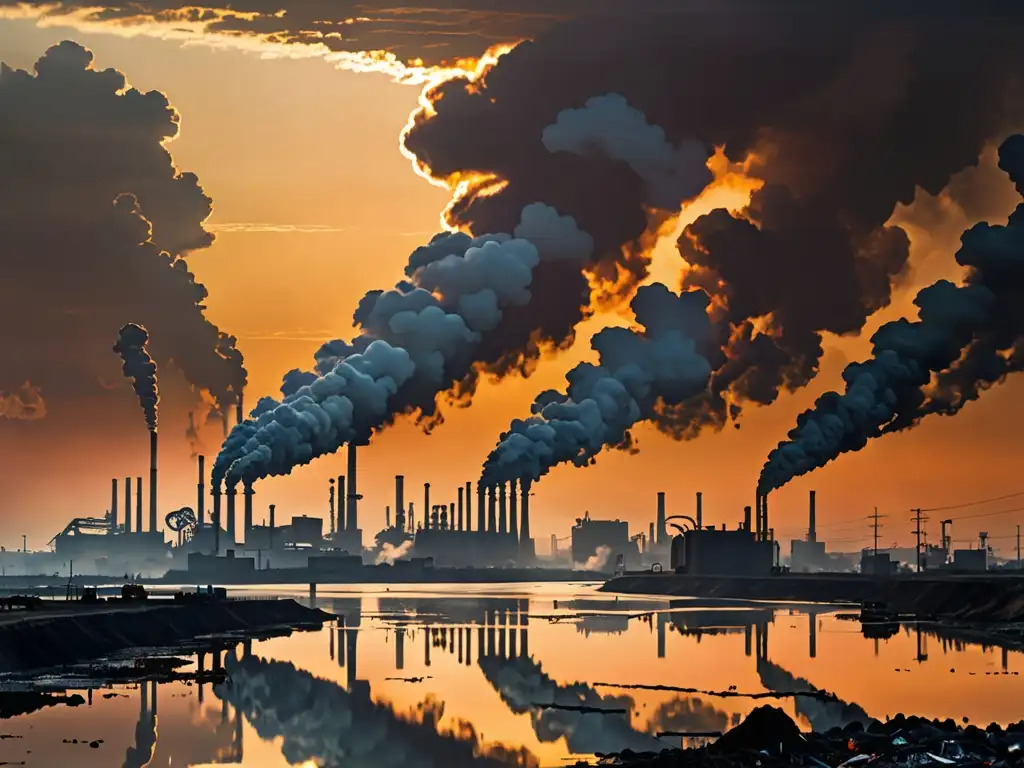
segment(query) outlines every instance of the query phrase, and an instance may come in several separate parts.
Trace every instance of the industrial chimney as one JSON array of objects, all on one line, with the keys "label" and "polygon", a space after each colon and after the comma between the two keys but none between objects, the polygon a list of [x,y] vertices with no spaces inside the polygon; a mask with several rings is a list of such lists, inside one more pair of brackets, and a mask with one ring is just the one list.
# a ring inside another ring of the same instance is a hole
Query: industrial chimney
[{"label": "industrial chimney", "polygon": [[769,516],[768,509],[768,494],[766,493],[762,495],[761,503],[762,525],[762,538],[766,540],[770,538]]},{"label": "industrial chimney", "polygon": [[499,493],[499,523],[498,530],[501,534],[505,534],[507,531],[507,500],[506,496],[507,492],[507,488],[505,483],[501,483]]},{"label": "industrial chimney", "polygon": [[816,492],[813,490],[809,490],[809,524],[807,540],[812,543],[816,541]]},{"label": "industrial chimney", "polygon": [[488,514],[487,527],[488,531],[494,533],[497,529],[496,502],[496,490],[493,485],[488,487],[487,491],[488,499]]},{"label": "industrial chimney", "polygon": [[251,483],[246,483],[244,487],[244,529],[243,531],[246,543],[250,541],[253,524],[253,500],[254,490]]},{"label": "industrial chimney", "polygon": [[465,507],[466,517],[465,522],[467,531],[472,531],[472,511],[471,488],[471,482],[467,481],[465,484]]},{"label": "industrial chimney", "polygon": [[460,486],[457,493],[458,500],[457,515],[457,530],[462,531],[464,522],[464,501],[463,497],[464,493],[464,489]]},{"label": "industrial chimney", "polygon": [[149,530],[154,533],[157,529],[157,451],[158,447],[157,440],[157,433],[155,430],[150,432],[150,493],[149,516]]},{"label": "industrial chimney", "polygon": [[269,541],[270,549],[273,550],[274,544],[274,536],[276,527],[275,512],[276,508],[274,504],[270,504],[269,507]]},{"label": "industrial chimney", "polygon": [[[744,530],[751,533],[751,516],[752,510],[750,506],[744,506]],[[759,504],[759,496],[758,498],[758,506]]]},{"label": "industrial chimney", "polygon": [[358,529],[357,506],[358,497],[357,484],[356,444],[349,442],[347,461],[348,465],[347,470],[348,483],[345,530],[352,534]]},{"label": "industrial chimney", "polygon": [[110,520],[110,531],[113,532],[117,530],[118,506],[118,482],[116,478],[112,478],[112,485],[111,509]]},{"label": "industrial chimney", "polygon": [[333,536],[335,529],[335,481],[332,477],[329,481],[329,524],[328,535]]},{"label": "industrial chimney", "polygon": [[696,514],[695,518],[697,529],[702,530],[703,529],[702,514],[702,492],[698,491],[696,494]]},{"label": "industrial chimney", "polygon": [[211,492],[213,497],[212,521],[214,529],[214,555],[219,557],[220,549],[220,533],[222,528],[221,507],[221,497],[222,493],[220,484],[214,484]]},{"label": "industrial chimney", "polygon": [[517,505],[517,482],[513,479],[510,484],[509,509],[509,532],[518,542],[519,532],[518,534]]},{"label": "industrial chimney", "polygon": [[477,487],[477,516],[478,532],[482,532],[486,531],[485,508],[485,488],[478,480]]},{"label": "industrial chimney", "polygon": [[131,507],[131,477],[126,477],[124,490],[125,512],[124,517],[125,521],[124,530],[125,533],[130,533],[131,529],[130,521]]},{"label": "industrial chimney", "polygon": [[337,504],[337,527],[331,532],[333,534],[344,530],[345,525],[346,503],[346,479],[344,475],[337,476],[337,490],[336,494]]},{"label": "industrial chimney", "polygon": [[529,510],[530,480],[523,478],[520,483],[521,489],[521,515],[520,538],[520,546],[522,555],[527,559],[532,558]]},{"label": "industrial chimney", "polygon": [[665,544],[666,535],[665,526],[666,513],[665,504],[665,492],[659,491],[657,494],[657,507],[656,528],[655,532],[656,538],[656,542],[659,547]]},{"label": "industrial chimney", "polygon": [[430,483],[424,483],[424,503],[423,528],[428,530],[431,526],[431,517],[430,494]]},{"label": "industrial chimney", "polygon": [[197,496],[197,512],[198,530],[201,531],[205,524],[205,455],[198,455],[198,473]]},{"label": "industrial chimney", "polygon": [[[136,480],[136,524],[135,528],[136,532],[142,532],[143,506],[143,479],[140,475]],[[126,510],[126,523],[130,512]]]},{"label": "industrial chimney", "polygon": [[227,522],[226,529],[229,547],[234,548],[236,541],[235,521],[236,515],[236,509],[235,504],[237,491],[235,485],[229,485],[226,492],[227,496]]},{"label": "industrial chimney", "polygon": [[404,499],[404,475],[395,475],[395,527],[400,531],[405,531],[406,517]]}]

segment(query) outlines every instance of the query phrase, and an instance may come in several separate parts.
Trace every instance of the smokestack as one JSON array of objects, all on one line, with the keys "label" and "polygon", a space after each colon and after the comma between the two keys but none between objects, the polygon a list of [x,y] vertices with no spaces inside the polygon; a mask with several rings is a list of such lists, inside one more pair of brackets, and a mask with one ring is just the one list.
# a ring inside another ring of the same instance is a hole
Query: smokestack
[{"label": "smokestack", "polygon": [[530,481],[527,479],[522,479],[520,483],[521,489],[521,515],[520,538],[520,546],[522,553],[529,558],[532,554],[530,550],[531,540],[529,510]]},{"label": "smokestack", "polygon": [[516,495],[517,484],[514,478],[510,483],[509,512],[509,533],[518,541],[517,500],[517,493]]},{"label": "smokestack", "polygon": [[769,533],[770,529],[769,524],[768,501],[768,492],[762,495],[761,503],[762,521],[762,539],[769,539],[770,537]]},{"label": "smokestack", "polygon": [[221,498],[222,492],[219,484],[214,484],[212,491],[213,500],[212,521],[214,528],[214,554],[219,557],[220,547],[220,534],[222,526],[221,505]]},{"label": "smokestack", "polygon": [[666,537],[665,524],[666,513],[665,506],[665,492],[659,491],[657,495],[656,542],[661,547],[665,542]]},{"label": "smokestack", "polygon": [[655,543],[655,525],[652,521],[649,525],[649,534],[648,539],[649,543],[648,547],[653,547]]},{"label": "smokestack", "polygon": [[391,509],[390,505],[386,505],[386,524],[385,529],[391,529]]},{"label": "smokestack", "polygon": [[499,487],[499,532],[503,534],[507,532],[507,498],[506,500],[507,489],[505,483],[501,483]]},{"label": "smokestack", "polygon": [[415,532],[415,518],[414,503],[410,501],[408,515],[409,532]]},{"label": "smokestack", "polygon": [[348,467],[347,471],[348,483],[345,530],[352,534],[358,529],[357,504],[358,499],[357,482],[356,449],[356,445],[351,442],[348,446]]},{"label": "smokestack", "polygon": [[457,513],[457,530],[462,531],[464,522],[464,503],[463,499],[464,489],[460,486],[457,493],[458,502]]},{"label": "smokestack", "polygon": [[472,509],[471,486],[471,482],[467,481],[465,484],[465,494],[466,516],[466,531],[472,531]]},{"label": "smokestack", "polygon": [[755,537],[760,538],[761,526],[761,499],[762,497],[760,492],[758,492],[755,497],[755,503],[756,507],[755,512]]},{"label": "smokestack", "polygon": [[744,530],[750,533],[751,527],[751,513],[752,511],[750,506],[744,506]]},{"label": "smokestack", "polygon": [[702,492],[697,491],[696,494],[696,523],[698,531],[703,529],[702,514]]},{"label": "smokestack", "polygon": [[251,484],[245,484],[244,489],[244,529],[243,531],[246,543],[251,540],[251,534],[253,523],[253,500],[254,490]]},{"label": "smokestack", "polygon": [[328,535],[333,536],[336,528],[335,509],[335,481],[332,477],[329,481],[329,522]]},{"label": "smokestack", "polygon": [[488,513],[487,528],[489,532],[495,532],[497,529],[496,502],[496,490],[493,485],[488,487],[487,491],[488,497]]},{"label": "smokestack", "polygon": [[810,542],[816,542],[816,492],[813,490],[809,490],[809,517],[808,540]]},{"label": "smokestack", "polygon": [[118,482],[116,478],[112,478],[112,485],[111,511],[110,528],[111,531],[115,531],[118,527],[117,523],[118,513]]},{"label": "smokestack", "polygon": [[[143,504],[143,478],[140,476],[136,478],[136,524],[135,528],[136,532],[142,532]],[[126,524],[127,518],[131,513],[126,509]]]},{"label": "smokestack", "polygon": [[124,494],[125,508],[124,517],[125,522],[124,527],[125,534],[131,531],[130,519],[131,511],[131,477],[125,477]]},{"label": "smokestack", "polygon": [[431,517],[430,494],[430,483],[424,483],[424,502],[423,527],[425,530],[431,528]]},{"label": "smokestack", "polygon": [[486,530],[485,507],[485,488],[478,480],[477,485],[477,516],[478,532],[483,532]]},{"label": "smokestack", "polygon": [[198,473],[197,496],[197,513],[199,530],[202,529],[205,523],[205,455],[198,455]]},{"label": "smokestack", "polygon": [[332,533],[337,533],[339,530],[343,532],[345,527],[346,505],[346,477],[342,475],[337,477],[336,493],[337,507],[337,520]]},{"label": "smokestack", "polygon": [[[149,516],[149,530],[154,533],[157,529],[157,452],[158,448],[157,439],[157,433],[155,430],[150,432],[150,493]],[[139,530],[141,533],[141,526]]]},{"label": "smokestack", "polygon": [[227,524],[226,528],[228,539],[228,543],[229,547],[233,548],[236,542],[235,520],[236,516],[235,512],[236,486],[229,486],[226,492],[227,496]]},{"label": "smokestack", "polygon": [[269,506],[269,539],[270,549],[273,550],[275,529],[276,529],[275,511],[276,509],[274,503]]},{"label": "smokestack", "polygon": [[404,475],[395,475],[395,527],[401,531],[405,530],[405,522],[406,518],[404,500]]}]

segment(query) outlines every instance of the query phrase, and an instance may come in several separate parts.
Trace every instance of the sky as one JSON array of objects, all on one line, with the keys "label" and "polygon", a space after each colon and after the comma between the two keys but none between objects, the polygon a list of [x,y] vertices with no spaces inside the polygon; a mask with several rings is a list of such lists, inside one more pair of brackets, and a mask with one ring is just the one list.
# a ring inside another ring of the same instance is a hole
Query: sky
[{"label": "sky", "polygon": [[[160,90],[181,114],[180,135],[167,145],[177,168],[195,173],[213,206],[206,228],[217,236],[212,245],[187,256],[188,266],[208,291],[207,318],[236,338],[248,371],[247,404],[276,393],[285,370],[311,367],[313,353],[325,340],[352,335],[351,312],[367,290],[391,286],[401,275],[410,252],[439,230],[439,215],[452,197],[448,189],[426,182],[399,149],[399,136],[420,96],[420,85],[395,82],[388,74],[354,72],[324,55],[267,58],[256,44],[207,45],[200,34],[185,40],[145,34],[115,34],[117,27],[30,18],[0,19],[0,61],[28,71],[48,47],[69,38],[92,50],[98,68],[115,67],[140,91]],[[842,367],[869,354],[868,336],[880,323],[915,312],[911,300],[916,290],[940,277],[960,277],[952,256],[958,232],[976,219],[953,206],[930,201],[931,219],[915,206],[894,210],[894,220],[925,221],[927,227],[907,226],[912,244],[908,273],[895,284],[892,305],[871,316],[861,334],[842,338],[826,333],[820,373],[806,387],[767,406],[747,406],[739,428],[706,433],[696,440],[676,443],[645,424],[634,429],[639,452],[603,451],[593,467],[559,466],[534,487],[531,526],[541,552],[552,534],[564,538],[578,516],[629,520],[632,532],[645,531],[654,517],[657,491],[667,492],[670,513],[692,513],[695,492],[703,491],[705,522],[731,526],[741,520],[767,455],[820,393],[840,385]],[[1012,377],[951,418],[931,418],[912,431],[891,434],[787,484],[771,497],[772,524],[781,540],[802,536],[806,525],[807,491],[817,489],[819,537],[848,551],[870,543],[869,515],[877,508],[885,517],[882,542],[911,543],[911,511],[1000,497],[1023,491],[1016,469],[1024,452],[1018,439],[1023,385]],[[148,461],[145,424],[128,382],[114,378],[110,397],[78,399],[74,407],[31,421],[0,419],[1,545],[41,547],[74,516],[101,515],[109,507],[110,477],[145,475]],[[394,503],[394,475],[406,476],[406,497],[420,505],[422,483],[430,482],[435,502],[454,502],[458,485],[478,477],[482,463],[511,418],[524,417],[538,391],[564,385],[564,374],[580,361],[597,359],[587,342],[602,326],[630,324],[629,309],[621,305],[584,321],[572,349],[545,355],[531,376],[484,381],[470,407],[446,409],[444,422],[427,435],[403,419],[377,436],[360,457],[361,524],[366,544],[383,524],[385,505]],[[196,468],[185,433],[194,396],[179,372],[161,370],[161,514],[195,502]],[[295,514],[327,515],[328,479],[346,471],[341,453],[256,485],[256,518],[276,503],[279,521]],[[986,530],[999,550],[1009,552],[1022,511],[954,522],[953,536],[965,546]],[[684,207],[674,231],[715,207],[743,208],[750,190],[713,187]],[[682,265],[671,233],[655,247],[650,278],[678,288]],[[1024,508],[1024,496],[932,516],[935,540],[940,518]],[[203,451],[211,463],[221,440],[219,424],[201,429]],[[483,25],[480,41],[490,45],[492,35],[533,34],[548,22],[521,30]],[[402,56],[437,55],[429,41]],[[462,40],[449,57],[469,55]],[[1001,202],[1004,217],[1012,209],[1012,198]]]}]

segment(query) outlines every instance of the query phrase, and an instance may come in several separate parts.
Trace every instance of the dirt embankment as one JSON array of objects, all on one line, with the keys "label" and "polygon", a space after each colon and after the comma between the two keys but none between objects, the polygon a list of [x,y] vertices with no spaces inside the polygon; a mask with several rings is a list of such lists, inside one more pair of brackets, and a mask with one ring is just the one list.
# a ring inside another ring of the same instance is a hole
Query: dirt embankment
[{"label": "dirt embankment", "polygon": [[667,596],[826,603],[859,603],[867,601],[883,602],[896,611],[924,617],[943,617],[965,622],[1003,622],[1024,621],[1024,577],[1008,576],[938,576],[875,578],[856,575],[782,575],[759,578],[739,577],[695,576],[676,574],[635,574],[611,579],[601,589],[606,592]]},{"label": "dirt embankment", "polygon": [[84,661],[133,648],[174,646],[203,636],[233,632],[257,632],[276,628],[318,625],[328,618],[329,614],[305,607],[292,600],[245,600],[189,604],[151,604],[144,607],[122,608],[111,606],[110,610],[92,610],[79,613],[39,614],[25,613],[21,621],[9,621],[0,626],[0,674]]}]

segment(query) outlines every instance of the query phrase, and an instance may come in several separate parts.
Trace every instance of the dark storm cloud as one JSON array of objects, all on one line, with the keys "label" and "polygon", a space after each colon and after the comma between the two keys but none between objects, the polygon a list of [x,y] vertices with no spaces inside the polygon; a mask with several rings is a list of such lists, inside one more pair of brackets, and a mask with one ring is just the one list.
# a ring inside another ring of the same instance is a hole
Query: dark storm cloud
[{"label": "dark storm cloud", "polygon": [[183,254],[209,245],[213,238],[202,226],[212,207],[194,174],[178,172],[162,142],[178,134],[179,116],[163,94],[126,88],[125,76],[113,69],[94,69],[91,52],[71,41],[46,50],[31,73],[3,66],[0,70],[0,276],[0,347],[3,351],[0,390],[10,390],[28,379],[45,393],[49,404],[99,392],[118,380],[118,358],[111,350],[112,339],[126,320],[136,320],[151,333],[150,349],[158,364],[173,361],[193,386],[208,390],[222,406],[232,403],[246,376],[235,342],[204,317],[206,289],[193,278]]}]

